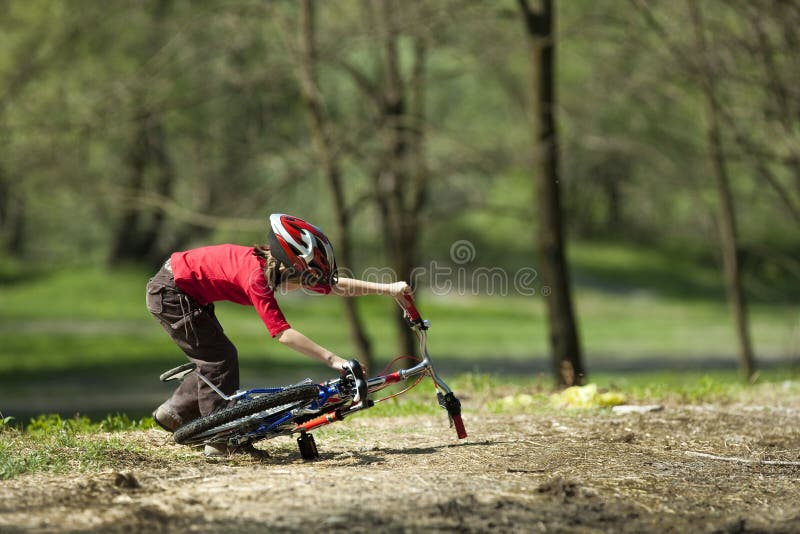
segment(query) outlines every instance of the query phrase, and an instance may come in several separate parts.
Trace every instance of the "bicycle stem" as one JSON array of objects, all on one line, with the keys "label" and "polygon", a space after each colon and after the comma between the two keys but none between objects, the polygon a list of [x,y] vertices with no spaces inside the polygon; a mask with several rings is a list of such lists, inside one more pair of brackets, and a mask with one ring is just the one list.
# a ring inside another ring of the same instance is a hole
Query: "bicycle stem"
[{"label": "bicycle stem", "polygon": [[[416,307],[412,295],[404,294],[394,298],[403,310],[405,317],[409,326],[418,338],[420,354],[423,358],[421,362],[410,368],[401,370],[396,373],[397,377],[401,380],[427,372],[429,373],[437,389],[445,394],[452,393],[451,389],[447,385],[438,375],[433,364],[432,358],[427,348],[427,331],[430,327],[429,321],[423,319]],[[382,385],[389,380],[385,380],[373,385]]]},{"label": "bicycle stem", "polygon": [[423,359],[420,363],[408,369],[400,370],[399,374],[402,379],[420,374],[427,371],[430,375],[436,386],[446,394],[452,391],[443,380],[438,375],[433,364],[432,358],[427,348],[427,328],[430,324],[425,320],[425,325],[426,329],[422,329],[418,327],[414,327],[413,329],[418,338],[420,351]]}]

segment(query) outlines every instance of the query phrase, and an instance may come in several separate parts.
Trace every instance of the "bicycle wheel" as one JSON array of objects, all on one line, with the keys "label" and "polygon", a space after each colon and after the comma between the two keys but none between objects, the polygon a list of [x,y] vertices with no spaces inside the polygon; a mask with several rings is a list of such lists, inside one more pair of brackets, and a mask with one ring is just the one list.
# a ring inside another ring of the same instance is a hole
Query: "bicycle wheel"
[{"label": "bicycle wheel", "polygon": [[279,415],[317,398],[319,390],[314,383],[300,386],[290,387],[276,393],[262,396],[246,401],[199,418],[178,428],[174,433],[173,438],[178,444],[190,444],[205,441],[200,435],[206,436],[211,431],[223,426],[230,430],[250,423],[254,416],[268,410],[278,409],[268,415]]}]

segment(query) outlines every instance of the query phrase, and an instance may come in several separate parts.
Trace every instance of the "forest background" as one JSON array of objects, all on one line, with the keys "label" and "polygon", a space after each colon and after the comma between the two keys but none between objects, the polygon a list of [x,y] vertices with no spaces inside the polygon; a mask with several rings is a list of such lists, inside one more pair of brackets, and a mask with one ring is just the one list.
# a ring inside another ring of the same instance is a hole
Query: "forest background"
[{"label": "forest background", "polygon": [[[183,360],[144,307],[144,284],[170,252],[204,244],[265,242],[266,214],[283,211],[310,219],[331,234],[342,264],[356,276],[412,279],[432,328],[431,348],[449,370],[553,377],[560,385],[585,381],[595,371],[621,376],[632,371],[735,369],[754,381],[765,368],[795,373],[800,351],[800,103],[799,4],[783,0],[513,2],[509,1],[309,2],[130,0],[111,2],[3,1],[0,12],[0,410],[15,415],[123,410],[142,412],[164,393],[155,376]],[[290,322],[322,344],[381,364],[413,347],[395,328],[396,306],[376,297],[342,302],[301,295],[281,301]],[[222,305],[217,313],[240,352],[246,382],[325,373],[273,343],[251,309]],[[542,182],[546,177],[561,195],[553,207],[563,228],[566,286],[542,274]],[[576,344],[565,355],[554,341],[552,299],[569,299]],[[555,147],[555,176],[543,164],[544,147]],[[543,142],[540,118],[548,115],[557,129]],[[548,103],[537,90],[548,78],[554,84]],[[552,70],[543,69],[542,50],[554,51]],[[580,366],[577,378],[559,365],[564,359]]]}]

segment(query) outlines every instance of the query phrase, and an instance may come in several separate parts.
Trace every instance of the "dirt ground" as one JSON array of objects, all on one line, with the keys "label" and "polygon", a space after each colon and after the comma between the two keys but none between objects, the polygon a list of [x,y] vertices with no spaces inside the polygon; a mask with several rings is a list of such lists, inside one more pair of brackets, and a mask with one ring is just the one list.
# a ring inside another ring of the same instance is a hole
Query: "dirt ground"
[{"label": "dirt ground", "polygon": [[[354,417],[315,434],[321,457],[314,462],[302,462],[293,442],[284,437],[258,445],[269,456],[206,460],[197,453],[175,464],[165,455],[123,455],[116,470],[66,475],[26,475],[0,483],[0,532],[136,532],[305,531],[309,530],[403,532],[431,531],[490,532],[800,532],[800,406],[757,407],[733,404],[724,406],[667,407],[661,411],[644,414],[616,415],[607,412],[501,415],[465,414],[470,437],[458,443],[443,417],[385,418]],[[161,431],[133,432],[129,438],[151,447],[176,448]]]}]

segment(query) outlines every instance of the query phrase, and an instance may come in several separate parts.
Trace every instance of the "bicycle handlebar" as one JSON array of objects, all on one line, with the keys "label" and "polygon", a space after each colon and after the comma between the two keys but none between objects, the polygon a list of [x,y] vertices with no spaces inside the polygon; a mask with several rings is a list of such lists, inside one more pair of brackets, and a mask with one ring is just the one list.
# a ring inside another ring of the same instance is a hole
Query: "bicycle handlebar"
[{"label": "bicycle handlebar", "polygon": [[411,327],[416,326],[423,330],[428,329],[428,324],[422,319],[420,314],[415,305],[413,297],[411,294],[403,294],[400,296],[394,298],[404,311],[405,316]]}]

